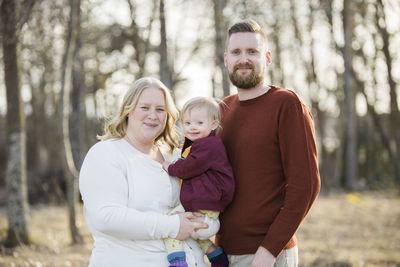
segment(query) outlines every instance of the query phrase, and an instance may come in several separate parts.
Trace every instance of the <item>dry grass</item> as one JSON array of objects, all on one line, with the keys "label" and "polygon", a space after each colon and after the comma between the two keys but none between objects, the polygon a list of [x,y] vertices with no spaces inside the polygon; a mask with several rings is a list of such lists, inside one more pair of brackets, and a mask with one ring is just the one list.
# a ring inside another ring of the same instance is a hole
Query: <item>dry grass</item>
[{"label": "dry grass", "polygon": [[[393,194],[373,193],[364,193],[360,194],[338,194],[326,197],[320,197],[298,231],[300,266],[333,266],[337,267],[352,266],[400,266],[400,197]],[[31,210],[31,218],[30,231],[34,245],[27,247],[21,247],[12,252],[0,251],[0,266],[87,266],[92,246],[92,240],[86,227],[80,211],[77,222],[86,244],[71,246],[67,222],[67,208],[52,206],[48,207],[36,207]],[[0,240],[5,238],[7,222],[4,208],[0,213]]]},{"label": "dry grass", "polygon": [[[68,223],[67,207],[50,206],[31,208],[30,225],[29,229],[33,245],[20,247],[12,252],[3,250],[0,255],[0,266],[12,266],[19,267],[34,266],[38,267],[61,266],[77,267],[83,266],[87,267],[92,247],[92,239],[84,221],[81,208],[79,210],[77,220],[77,224],[84,239],[84,244],[80,245],[70,245],[71,240]],[[0,218],[0,240],[4,240],[6,235],[7,218],[5,213],[1,211]]]},{"label": "dry grass", "polygon": [[298,231],[299,251],[301,266],[335,266],[339,267],[352,266],[400,266],[400,198],[394,194],[374,193],[365,193],[363,194],[340,194],[328,197],[320,197]]}]

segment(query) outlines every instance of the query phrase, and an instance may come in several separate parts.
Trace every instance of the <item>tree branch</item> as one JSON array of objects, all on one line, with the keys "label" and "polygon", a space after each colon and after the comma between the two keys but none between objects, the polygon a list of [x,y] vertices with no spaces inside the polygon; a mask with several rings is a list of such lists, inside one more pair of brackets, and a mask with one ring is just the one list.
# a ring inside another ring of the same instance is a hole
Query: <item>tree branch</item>
[{"label": "tree branch", "polygon": [[28,20],[36,0],[24,0],[21,6],[24,8],[20,8],[19,17],[17,18],[17,22],[16,29],[18,35],[23,26]]}]

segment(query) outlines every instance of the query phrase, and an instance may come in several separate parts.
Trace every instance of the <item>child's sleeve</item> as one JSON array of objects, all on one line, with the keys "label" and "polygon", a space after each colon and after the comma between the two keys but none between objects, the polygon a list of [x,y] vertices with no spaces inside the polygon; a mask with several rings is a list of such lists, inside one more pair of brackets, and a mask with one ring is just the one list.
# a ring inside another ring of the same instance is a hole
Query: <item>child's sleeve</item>
[{"label": "child's sleeve", "polygon": [[168,172],[170,175],[178,177],[182,179],[187,179],[198,176],[206,171],[210,168],[210,163],[213,159],[213,155],[210,151],[209,146],[204,144],[203,142],[193,144],[190,152],[186,159],[181,159],[172,164],[168,168]]}]

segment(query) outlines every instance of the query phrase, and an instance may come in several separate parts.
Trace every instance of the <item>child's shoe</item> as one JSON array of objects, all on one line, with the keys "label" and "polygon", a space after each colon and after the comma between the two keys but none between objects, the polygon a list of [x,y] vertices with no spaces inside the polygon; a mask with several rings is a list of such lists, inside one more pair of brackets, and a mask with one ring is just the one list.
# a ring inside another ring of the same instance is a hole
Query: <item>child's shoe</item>
[{"label": "child's shoe", "polygon": [[175,252],[168,254],[168,260],[170,264],[169,267],[188,267],[186,260],[186,256],[184,251],[178,251],[180,252]]},{"label": "child's shoe", "polygon": [[214,251],[212,252],[207,255],[208,258],[211,263],[211,267],[228,267],[229,265],[229,261],[226,254],[225,253],[221,247],[219,247]]}]

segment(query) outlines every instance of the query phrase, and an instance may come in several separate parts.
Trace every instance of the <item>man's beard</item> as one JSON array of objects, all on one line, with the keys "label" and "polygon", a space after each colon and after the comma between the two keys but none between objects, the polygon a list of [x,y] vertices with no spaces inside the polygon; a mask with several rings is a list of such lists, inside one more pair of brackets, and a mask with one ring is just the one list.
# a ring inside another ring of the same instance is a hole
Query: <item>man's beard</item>
[{"label": "man's beard", "polygon": [[[229,77],[232,83],[232,84],[241,89],[247,89],[252,88],[258,85],[263,82],[264,78],[262,72],[256,74],[254,69],[254,65],[250,64],[251,63],[247,63],[245,64],[241,64],[235,65],[233,71],[229,73]],[[242,76],[237,73],[237,70],[242,67],[250,68],[251,70],[250,74],[246,75],[247,76]]]}]

